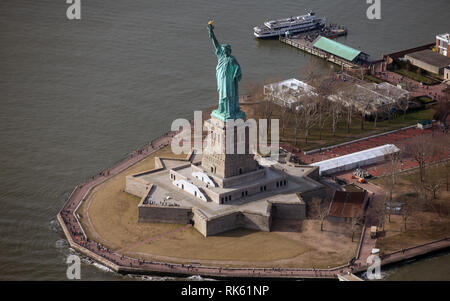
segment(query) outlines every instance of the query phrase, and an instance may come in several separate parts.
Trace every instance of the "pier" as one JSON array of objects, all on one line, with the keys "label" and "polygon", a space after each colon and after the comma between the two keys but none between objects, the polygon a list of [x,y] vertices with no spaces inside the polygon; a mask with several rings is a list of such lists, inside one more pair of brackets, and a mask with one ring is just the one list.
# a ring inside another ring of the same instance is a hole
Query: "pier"
[{"label": "pier", "polygon": [[327,61],[331,62],[340,66],[344,69],[357,69],[362,67],[357,64],[326,52],[317,48],[313,46],[313,42],[306,36],[303,35],[301,36],[286,37],[280,36],[279,40],[284,43],[306,52],[310,54],[321,58]]}]

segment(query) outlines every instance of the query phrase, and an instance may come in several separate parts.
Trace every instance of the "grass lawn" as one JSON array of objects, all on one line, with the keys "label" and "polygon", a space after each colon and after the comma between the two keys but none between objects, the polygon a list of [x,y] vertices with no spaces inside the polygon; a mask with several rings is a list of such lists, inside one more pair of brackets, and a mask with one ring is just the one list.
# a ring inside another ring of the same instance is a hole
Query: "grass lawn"
[{"label": "grass lawn", "polygon": [[434,100],[427,96],[419,96],[421,97],[417,97],[417,100],[424,104],[428,104],[436,101],[434,101]]},{"label": "grass lawn", "polygon": [[[440,215],[434,210],[427,208],[419,208],[413,211],[411,216],[407,220],[407,230],[405,233],[402,216],[398,215],[391,215],[391,223],[386,218],[385,226],[386,236],[377,240],[377,246],[385,253],[396,251],[402,248],[406,248],[443,238],[450,234],[450,216],[447,211],[450,206],[450,192],[446,191],[446,186],[442,185],[441,189],[437,192],[437,199],[433,200],[434,204],[442,204],[444,209]],[[418,170],[412,172],[398,174],[396,178],[396,184],[393,197],[394,201],[407,202],[414,202],[416,198],[412,185],[414,185],[411,181],[412,177],[417,176]],[[370,181],[380,186],[385,187],[386,183],[385,178],[378,178]],[[432,167],[427,170],[427,174],[437,173],[439,168],[444,167]]]},{"label": "grass lawn", "polygon": [[385,225],[386,236],[378,239],[376,245],[384,253],[390,253],[404,248],[408,248],[417,245],[444,238],[448,236],[450,232],[450,217],[439,218],[436,213],[428,212],[419,212],[408,218],[410,219],[407,223],[407,231],[404,233],[402,217],[398,215],[391,215],[391,222],[387,221]]},{"label": "grass lawn", "polygon": [[418,74],[415,72],[404,69],[394,69],[393,72],[397,73],[409,78],[423,83],[427,85],[433,85],[438,84],[441,82],[436,79],[419,74]]},{"label": "grass lawn", "polygon": [[374,76],[369,75],[365,75],[364,78],[370,81],[374,82],[378,84],[379,83],[385,82],[385,81]]},{"label": "grass lawn", "polygon": [[[355,255],[356,242],[351,242],[351,231],[347,225],[325,224],[325,231],[320,231],[320,226],[317,220],[298,221],[293,223],[274,220],[274,227],[272,232],[264,232],[241,229],[230,231],[220,235],[205,238],[193,228],[185,225],[157,223],[138,223],[138,198],[124,192],[126,175],[154,168],[154,154],[145,159],[100,185],[93,190],[79,210],[82,216],[81,222],[89,237],[114,250],[119,250],[129,256],[174,262],[197,262],[212,265],[216,264],[232,266],[259,266],[308,267],[327,268],[347,263]],[[155,154],[161,156],[170,156],[169,148],[164,148]]]}]

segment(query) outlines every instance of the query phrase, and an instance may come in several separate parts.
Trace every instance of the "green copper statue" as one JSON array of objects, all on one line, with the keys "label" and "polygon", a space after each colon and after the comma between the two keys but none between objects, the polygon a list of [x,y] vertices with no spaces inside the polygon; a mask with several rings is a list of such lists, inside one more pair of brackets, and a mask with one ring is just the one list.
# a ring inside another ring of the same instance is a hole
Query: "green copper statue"
[{"label": "green copper statue", "polygon": [[211,115],[225,122],[228,119],[245,119],[245,113],[240,110],[239,106],[238,83],[241,78],[241,69],[239,64],[235,58],[231,54],[231,46],[227,44],[219,44],[214,33],[213,21],[208,22],[209,35],[213,43],[218,60],[218,63],[216,68],[217,88],[219,96],[219,105],[218,109],[214,110]]}]

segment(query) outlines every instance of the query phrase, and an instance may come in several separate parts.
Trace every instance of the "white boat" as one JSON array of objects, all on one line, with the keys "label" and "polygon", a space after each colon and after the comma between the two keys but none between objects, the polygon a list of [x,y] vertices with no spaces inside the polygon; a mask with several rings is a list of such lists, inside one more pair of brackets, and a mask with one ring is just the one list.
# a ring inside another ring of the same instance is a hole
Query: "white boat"
[{"label": "white boat", "polygon": [[288,31],[289,34],[294,34],[323,28],[325,26],[326,22],[325,18],[317,18],[314,12],[310,11],[308,14],[295,17],[290,17],[288,18],[264,22],[264,25],[254,27],[254,33],[255,37],[260,38],[264,38],[277,37],[284,34]]}]

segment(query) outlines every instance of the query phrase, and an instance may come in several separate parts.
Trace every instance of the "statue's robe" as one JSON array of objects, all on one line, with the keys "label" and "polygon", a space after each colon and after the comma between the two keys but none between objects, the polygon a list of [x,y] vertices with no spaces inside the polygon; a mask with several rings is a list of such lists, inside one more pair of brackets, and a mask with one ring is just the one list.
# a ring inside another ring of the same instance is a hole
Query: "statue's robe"
[{"label": "statue's robe", "polygon": [[238,81],[240,81],[242,75],[240,66],[236,59],[232,55],[228,56],[223,52],[222,47],[217,47],[216,54],[218,59],[218,63],[216,69],[217,86],[219,97],[219,109],[222,113],[225,109],[226,112],[231,113],[235,112],[238,107]]}]

